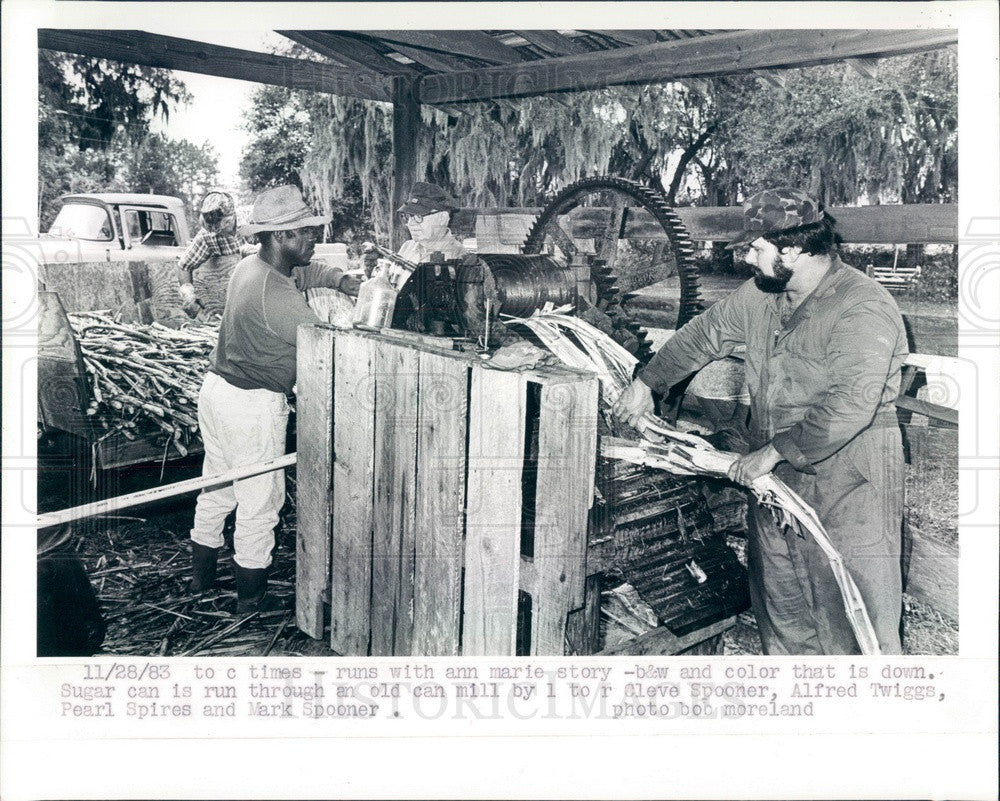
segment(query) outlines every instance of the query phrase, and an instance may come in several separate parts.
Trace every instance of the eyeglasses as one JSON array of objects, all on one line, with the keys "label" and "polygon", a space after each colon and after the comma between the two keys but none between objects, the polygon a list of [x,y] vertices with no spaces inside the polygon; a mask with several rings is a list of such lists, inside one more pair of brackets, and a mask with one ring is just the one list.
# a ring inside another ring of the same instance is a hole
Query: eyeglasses
[{"label": "eyeglasses", "polygon": [[411,214],[407,213],[400,213],[400,218],[403,224],[407,224],[411,222],[419,224],[423,221],[424,215]]}]

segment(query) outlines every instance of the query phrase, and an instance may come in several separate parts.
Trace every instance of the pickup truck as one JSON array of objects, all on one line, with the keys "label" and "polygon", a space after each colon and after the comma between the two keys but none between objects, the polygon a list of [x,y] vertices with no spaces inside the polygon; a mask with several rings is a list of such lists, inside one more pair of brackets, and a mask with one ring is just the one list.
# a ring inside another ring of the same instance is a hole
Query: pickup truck
[{"label": "pickup truck", "polygon": [[47,264],[64,263],[69,259],[77,261],[114,261],[159,260],[176,258],[191,239],[182,201],[172,196],[133,193],[107,193],[71,194],[61,198],[63,204],[48,231],[40,237],[42,253]]},{"label": "pickup truck", "polygon": [[131,442],[117,436],[106,438],[95,430],[85,412],[91,398],[81,354],[65,312],[109,309],[130,321],[153,322],[155,297],[160,296],[162,310],[174,309],[179,320],[184,320],[176,293],[175,264],[191,238],[182,200],[173,196],[133,193],[102,192],[66,195],[50,229],[31,244],[38,262],[39,293],[38,414],[42,432],[54,435],[59,431],[74,435],[72,441],[97,467],[106,468],[152,461],[162,456],[163,449],[142,438]]}]

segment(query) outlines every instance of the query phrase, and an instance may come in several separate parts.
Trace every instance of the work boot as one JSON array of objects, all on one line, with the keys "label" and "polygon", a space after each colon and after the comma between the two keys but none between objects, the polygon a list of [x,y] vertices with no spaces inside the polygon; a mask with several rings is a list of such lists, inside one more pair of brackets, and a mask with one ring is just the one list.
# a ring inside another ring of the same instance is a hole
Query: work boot
[{"label": "work boot", "polygon": [[192,541],[192,579],[189,585],[189,590],[193,593],[200,593],[205,592],[213,588],[216,580],[217,562],[220,549],[208,547]]},{"label": "work boot", "polygon": [[237,595],[236,615],[240,616],[257,613],[264,613],[280,609],[282,605],[279,599],[267,595],[267,568],[252,569],[242,567],[234,563]]}]

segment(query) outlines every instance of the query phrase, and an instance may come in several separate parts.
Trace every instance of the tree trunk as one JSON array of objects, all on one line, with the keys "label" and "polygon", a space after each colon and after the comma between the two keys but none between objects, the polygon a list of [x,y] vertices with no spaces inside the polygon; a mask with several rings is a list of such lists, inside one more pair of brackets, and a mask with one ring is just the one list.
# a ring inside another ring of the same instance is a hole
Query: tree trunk
[{"label": "tree trunk", "polygon": [[715,121],[704,131],[682,152],[680,159],[672,177],[666,196],[668,205],[673,206],[676,202],[676,194],[688,166],[697,153],[719,126],[719,122]]}]

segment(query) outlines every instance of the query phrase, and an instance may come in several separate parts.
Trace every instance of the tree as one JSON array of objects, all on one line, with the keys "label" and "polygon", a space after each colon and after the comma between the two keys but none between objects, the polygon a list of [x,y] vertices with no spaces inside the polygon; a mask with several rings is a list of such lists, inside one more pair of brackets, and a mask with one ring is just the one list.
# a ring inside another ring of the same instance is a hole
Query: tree
[{"label": "tree", "polygon": [[180,196],[184,200],[191,223],[198,214],[194,204],[217,177],[217,156],[209,145],[197,146],[185,140],[175,141],[149,131],[154,118],[167,119],[172,109],[191,100],[187,88],[167,71],[39,49],[39,226],[47,230],[58,209],[58,198],[65,193],[107,190],[155,192]]},{"label": "tree", "polygon": [[[846,64],[790,70],[774,75],[733,75],[663,84],[464,104],[443,109],[425,108],[418,157],[423,178],[447,184],[469,205],[535,206],[560,187],[582,176],[610,172],[662,187],[674,203],[729,205],[766,185],[793,184],[809,188],[829,203],[942,201],[954,196],[957,172],[955,55],[950,49],[883,60],[874,76],[862,75]],[[376,230],[384,233],[390,209],[391,109],[387,104],[284,90],[262,90],[251,113],[251,145],[244,159],[244,174],[263,184],[295,177],[316,202],[329,210],[355,176]]]}]

